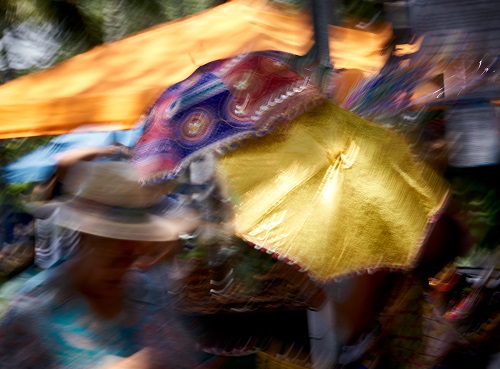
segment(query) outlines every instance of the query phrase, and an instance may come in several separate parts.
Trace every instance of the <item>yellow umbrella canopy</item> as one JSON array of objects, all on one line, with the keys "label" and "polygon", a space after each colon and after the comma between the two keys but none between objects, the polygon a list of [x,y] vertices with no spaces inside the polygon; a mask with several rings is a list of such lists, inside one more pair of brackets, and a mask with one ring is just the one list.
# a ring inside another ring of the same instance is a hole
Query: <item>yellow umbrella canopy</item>
[{"label": "yellow umbrella canopy", "polygon": [[290,264],[294,264],[319,281],[325,281],[355,272],[376,270],[382,268],[407,268],[415,261],[429,228],[446,203],[448,191],[445,181],[429,167],[415,160],[403,139],[395,133],[373,124],[329,102],[324,104],[293,121],[289,126],[248,144],[220,159],[218,173],[225,181],[235,206],[235,228],[238,235],[258,248]]}]

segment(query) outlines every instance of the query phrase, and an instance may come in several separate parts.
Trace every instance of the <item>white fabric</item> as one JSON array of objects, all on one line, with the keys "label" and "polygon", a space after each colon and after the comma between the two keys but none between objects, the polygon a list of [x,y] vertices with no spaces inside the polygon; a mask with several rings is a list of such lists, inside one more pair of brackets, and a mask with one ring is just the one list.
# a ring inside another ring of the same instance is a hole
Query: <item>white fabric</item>
[{"label": "white fabric", "polygon": [[500,353],[496,353],[498,354],[493,355],[489,364],[487,368],[488,369],[496,369],[500,368]]},{"label": "white fabric", "polygon": [[312,369],[327,369],[332,368],[337,359],[338,354],[337,350],[338,344],[338,338],[335,333],[334,320],[333,311],[331,301],[326,301],[326,302],[319,311],[308,310],[307,313],[311,352]]},{"label": "white fabric", "polygon": [[48,268],[60,260],[68,258],[76,249],[79,241],[79,233],[75,231],[57,226],[57,219],[60,213],[58,209],[53,212],[51,216],[45,219],[35,219],[35,264],[42,269]]}]

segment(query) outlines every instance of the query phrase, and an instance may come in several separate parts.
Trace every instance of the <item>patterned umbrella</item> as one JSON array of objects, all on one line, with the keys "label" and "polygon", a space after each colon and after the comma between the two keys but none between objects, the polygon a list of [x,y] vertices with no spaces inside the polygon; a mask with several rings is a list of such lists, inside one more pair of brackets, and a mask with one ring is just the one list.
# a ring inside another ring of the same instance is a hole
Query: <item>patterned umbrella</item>
[{"label": "patterned umbrella", "polygon": [[264,52],[239,55],[233,58],[210,63],[200,68],[187,79],[168,88],[155,103],[146,119],[144,132],[133,152],[133,160],[146,182],[157,182],[175,177],[195,158],[211,150],[225,151],[243,139],[265,135],[275,127],[283,125],[321,101],[324,95],[315,83],[319,69],[313,67],[308,54],[305,58],[279,52]]}]

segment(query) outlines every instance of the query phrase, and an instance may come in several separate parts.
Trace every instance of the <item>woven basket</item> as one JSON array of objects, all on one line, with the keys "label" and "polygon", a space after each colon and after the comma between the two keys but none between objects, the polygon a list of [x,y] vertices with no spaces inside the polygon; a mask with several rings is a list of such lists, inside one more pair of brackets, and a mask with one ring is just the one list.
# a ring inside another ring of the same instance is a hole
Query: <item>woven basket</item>
[{"label": "woven basket", "polygon": [[[184,262],[189,270],[178,282],[181,287],[177,292],[174,307],[177,311],[189,314],[211,314],[227,312],[270,311],[278,309],[293,310],[319,305],[318,301],[322,302],[324,298],[321,287],[308,279],[305,275],[295,270],[290,270],[287,275],[278,273],[288,266],[280,264],[281,269],[277,268],[275,274],[268,274],[268,270],[263,270],[261,277],[257,276],[258,271],[253,271],[245,277],[238,275],[237,269],[242,265],[234,264],[234,278],[226,287],[222,286],[223,292],[213,293],[214,285],[210,284],[213,277],[214,269],[209,268],[207,260],[199,259]],[[256,288],[248,288],[243,278],[255,279],[261,285]],[[255,257],[255,253],[249,253],[250,257]],[[229,265],[226,270],[233,266]]]}]

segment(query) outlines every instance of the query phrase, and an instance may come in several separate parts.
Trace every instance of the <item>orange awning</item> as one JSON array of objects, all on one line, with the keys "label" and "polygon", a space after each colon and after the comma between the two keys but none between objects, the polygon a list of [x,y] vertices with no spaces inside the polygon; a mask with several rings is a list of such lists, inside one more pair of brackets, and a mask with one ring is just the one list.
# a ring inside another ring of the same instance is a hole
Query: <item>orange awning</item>
[{"label": "orange awning", "polygon": [[[272,49],[302,55],[312,46],[313,34],[311,17],[308,13],[283,14],[270,9],[260,1],[232,1],[193,16],[161,25],[119,41],[97,47],[48,69],[19,78],[0,87],[0,139],[44,135],[56,135],[66,133],[79,126],[91,124],[106,124],[114,129],[126,129],[133,126],[165,88],[186,78],[200,66],[214,60],[226,58],[240,53]],[[372,33],[335,27],[331,27],[332,55],[336,67],[348,66],[368,71],[380,68],[385,58],[380,51],[393,32],[388,26],[380,28],[380,32]]]}]

